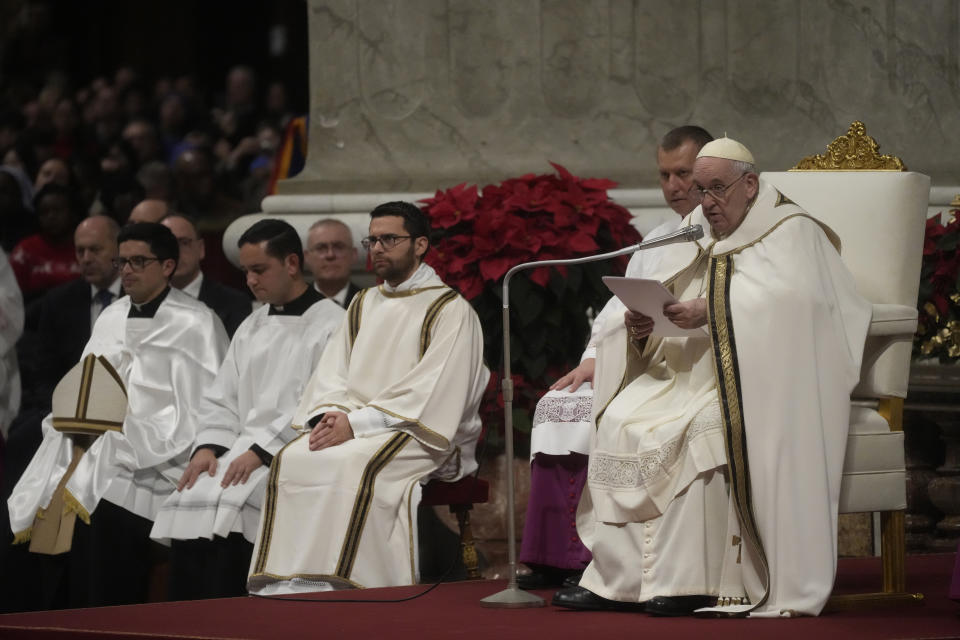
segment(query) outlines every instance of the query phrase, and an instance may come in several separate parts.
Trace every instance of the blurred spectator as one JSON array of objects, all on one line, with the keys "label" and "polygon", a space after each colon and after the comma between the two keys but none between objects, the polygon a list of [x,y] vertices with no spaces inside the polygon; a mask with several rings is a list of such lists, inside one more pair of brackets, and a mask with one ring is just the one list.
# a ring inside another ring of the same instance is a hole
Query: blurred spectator
[{"label": "blurred spectator", "polygon": [[154,161],[143,165],[137,173],[136,177],[144,191],[144,197],[147,199],[156,199],[169,201],[173,198],[172,173],[170,169],[164,162]]},{"label": "blurred spectator", "polygon": [[105,174],[101,180],[102,188],[100,194],[100,201],[103,206],[103,213],[111,217],[120,224],[125,224],[135,206],[145,198],[145,190],[139,181],[133,176],[125,172],[119,172],[112,174]]},{"label": "blurred spectator", "polygon": [[34,197],[34,205],[39,233],[26,237],[17,244],[12,253],[10,260],[26,303],[56,286],[74,279],[81,273],[74,256],[73,232],[80,218],[77,201],[72,191],[56,183],[48,183]]},{"label": "blurred spectator", "polygon": [[169,159],[173,149],[183,138],[187,130],[187,108],[183,97],[176,93],[171,92],[165,95],[160,102],[159,113],[159,138],[165,152],[164,157]]},{"label": "blurred spectator", "polygon": [[54,132],[53,154],[57,157],[65,160],[72,157],[76,151],[87,152],[92,150],[83,148],[83,141],[79,126],[80,121],[76,105],[70,98],[64,98],[59,100],[52,114],[52,125]]},{"label": "blurred spectator", "polygon": [[0,166],[0,247],[9,254],[21,240],[32,233],[35,227],[35,219],[33,215],[33,187],[25,173],[19,168],[7,166]]},{"label": "blurred spectator", "polygon": [[174,178],[177,196],[176,210],[197,218],[199,227],[224,229],[233,219],[246,212],[241,202],[223,191],[218,184],[214,168],[213,156],[207,147],[201,146],[181,152],[174,165]]},{"label": "blurred spectator", "polygon": [[241,274],[227,259],[223,251],[223,232],[234,219],[247,212],[242,202],[223,191],[217,183],[212,153],[204,146],[182,152],[174,166],[174,178],[177,197],[174,209],[196,219],[198,229],[205,242],[207,255],[206,270],[209,276],[223,284],[239,288],[244,284]]},{"label": "blurred spectator", "polygon": [[132,210],[127,220],[128,223],[147,222],[159,222],[167,216],[173,213],[166,201],[154,199],[146,199],[137,204]]},{"label": "blurred spectator", "polygon": [[54,157],[47,160],[41,165],[34,183],[34,188],[35,192],[39,192],[45,185],[52,182],[65,187],[71,187],[71,176],[70,169],[65,161],[58,157]]},{"label": "blurred spectator", "polygon": [[256,78],[253,70],[246,66],[239,65],[232,68],[226,76],[224,109],[217,120],[231,145],[237,144],[244,137],[252,136],[255,132],[255,127],[259,117],[257,110],[255,97],[256,85]]},{"label": "blurred spectator", "polygon": [[131,147],[135,154],[137,168],[146,163],[161,159],[161,147],[156,128],[150,121],[140,117],[130,121],[123,130],[122,139]]},{"label": "blurred spectator", "polygon": [[255,142],[256,146],[253,155],[248,159],[246,172],[247,176],[242,183],[245,208],[250,211],[259,211],[262,200],[268,193],[270,179],[274,169],[275,159],[281,141],[282,131],[273,122],[263,121],[258,126]]},{"label": "blurred spectator", "polygon": [[289,108],[286,87],[282,82],[276,81],[269,84],[265,101],[265,110],[264,117],[276,123],[280,131],[283,131],[294,115]]}]

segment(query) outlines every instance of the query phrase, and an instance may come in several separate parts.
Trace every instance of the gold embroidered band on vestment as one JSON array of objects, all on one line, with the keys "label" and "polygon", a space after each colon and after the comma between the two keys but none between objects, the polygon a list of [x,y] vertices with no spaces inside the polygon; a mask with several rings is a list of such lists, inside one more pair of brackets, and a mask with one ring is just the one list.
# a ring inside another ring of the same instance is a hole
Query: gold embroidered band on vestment
[{"label": "gold embroidered band on vestment", "polygon": [[731,494],[743,535],[756,552],[765,592],[752,608],[762,606],[768,598],[770,579],[769,567],[753,510],[746,436],[739,372],[732,316],[730,306],[730,278],[733,267],[733,255],[726,255],[712,258],[709,272],[708,297],[708,311],[717,385],[723,424],[723,432],[728,461],[728,471]]},{"label": "gold embroidered band on vestment", "polygon": [[376,477],[383,469],[400,451],[412,437],[406,433],[398,432],[387,441],[368,462],[364,470],[349,522],[336,569],[334,574],[343,579],[349,579],[353,568],[363,530],[373,499]]},{"label": "gold embroidered band on vestment", "polygon": [[83,369],[81,379],[80,390],[78,394],[77,405],[76,411],[74,415],[78,418],[85,418],[89,401],[90,390],[92,383],[93,372],[96,358],[93,354],[88,354],[83,361]]},{"label": "gold embroidered band on vestment", "polygon": [[348,308],[348,323],[350,345],[351,350],[359,332],[361,319],[363,302],[366,295],[370,289],[363,289],[357,293]]},{"label": "gold embroidered band on vestment", "polygon": [[426,312],[421,328],[419,347],[419,356],[421,359],[429,347],[433,327],[438,317],[444,306],[456,298],[458,295],[455,291],[451,290],[442,294],[435,300],[431,303]]},{"label": "gold embroidered band on vestment", "polygon": [[281,458],[286,449],[310,432],[304,432],[298,437],[288,443],[276,454],[271,463],[266,490],[265,500],[262,511],[262,526],[258,553],[252,574],[258,574],[262,573],[266,565],[272,537],[278,496],[278,481]]}]

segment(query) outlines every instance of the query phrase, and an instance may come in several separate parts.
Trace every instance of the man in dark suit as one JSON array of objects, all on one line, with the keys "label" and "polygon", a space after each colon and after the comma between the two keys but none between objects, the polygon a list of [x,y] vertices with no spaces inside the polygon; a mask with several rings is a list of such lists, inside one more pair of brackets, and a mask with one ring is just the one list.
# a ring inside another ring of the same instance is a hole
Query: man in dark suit
[{"label": "man in dark suit", "polygon": [[192,220],[182,214],[170,214],[160,222],[171,230],[177,238],[180,248],[180,257],[177,268],[171,280],[173,286],[198,299],[212,309],[220,318],[231,340],[236,329],[252,310],[252,303],[249,297],[241,291],[220,284],[204,276],[199,266],[205,255],[204,242]]},{"label": "man in dark suit", "polygon": [[314,288],[325,296],[332,299],[344,308],[348,307],[353,297],[361,288],[350,281],[350,274],[358,259],[358,253],[349,227],[339,220],[328,218],[316,222],[309,228],[307,245],[304,257],[306,266],[314,278]]},{"label": "man in dark suit", "polygon": [[74,238],[76,258],[82,273],[82,278],[62,285],[50,291],[42,301],[38,326],[41,350],[39,370],[42,396],[48,400],[53,389],[63,376],[79,361],[82,350],[90,336],[92,324],[103,309],[122,295],[119,275],[112,262],[117,255],[117,243],[118,225],[111,217],[102,215],[85,218],[76,228]]}]

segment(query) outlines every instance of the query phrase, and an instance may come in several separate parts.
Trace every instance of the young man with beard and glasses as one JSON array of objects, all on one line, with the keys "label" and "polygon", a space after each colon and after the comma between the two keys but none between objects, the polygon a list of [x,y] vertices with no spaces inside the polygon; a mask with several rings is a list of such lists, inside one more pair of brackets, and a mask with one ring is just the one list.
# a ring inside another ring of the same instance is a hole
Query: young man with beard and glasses
[{"label": "young man with beard and glasses", "polygon": [[182,419],[198,406],[204,389],[212,384],[227,346],[227,336],[218,318],[208,307],[169,285],[179,254],[178,242],[168,228],[156,223],[138,223],[122,228],[118,237],[119,251],[115,262],[126,294],[101,312],[79,362],[57,387],[53,395],[53,411],[43,422],[43,442],[8,500],[11,526],[18,542],[30,542],[30,551],[47,556],[42,607],[80,607],[138,603],[146,601],[155,547],[148,534],[161,505],[174,490],[186,464],[195,436],[191,422]]},{"label": "young man with beard and glasses", "polygon": [[478,405],[490,375],[482,361],[483,338],[479,320],[469,303],[445,285],[422,259],[429,248],[429,219],[413,204],[392,201],[373,210],[368,235],[362,243],[369,251],[373,270],[384,284],[358,292],[347,311],[347,319],[327,346],[295,413],[292,425],[301,435],[276,455],[271,470],[248,585],[249,591],[260,594],[413,584],[417,581],[415,519],[421,481],[431,476],[453,481],[477,469],[474,451],[480,428]]},{"label": "young man with beard and glasses", "polygon": [[[577,531],[577,510],[587,475],[587,457],[591,432],[592,385],[599,332],[607,318],[622,315],[626,308],[614,295],[595,319],[590,340],[579,365],[552,385],[549,392],[538,402],[531,439],[531,487],[519,557],[532,571],[517,576],[519,588],[534,589],[560,585],[565,580],[575,582],[592,557]],[[646,238],[654,238],[676,230],[682,218],[695,209],[700,202],[691,196],[693,165],[700,148],[714,138],[699,126],[688,125],[673,129],[664,135],[657,148],[657,162],[663,198],[677,216],[650,231]],[[631,258],[625,273],[630,277],[643,277],[654,270],[667,247],[637,252]]]},{"label": "young man with beard and glasses", "polygon": [[161,508],[150,535],[159,541],[171,540],[170,598],[178,600],[246,595],[246,579],[271,460],[297,433],[288,427],[307,382],[316,367],[324,347],[345,316],[344,309],[309,286],[302,277],[302,246],[295,228],[282,220],[264,219],[247,228],[238,241],[239,259],[251,291],[263,305],[239,326],[213,385],[207,389],[198,411],[189,416],[197,435],[191,461],[174,491]]}]

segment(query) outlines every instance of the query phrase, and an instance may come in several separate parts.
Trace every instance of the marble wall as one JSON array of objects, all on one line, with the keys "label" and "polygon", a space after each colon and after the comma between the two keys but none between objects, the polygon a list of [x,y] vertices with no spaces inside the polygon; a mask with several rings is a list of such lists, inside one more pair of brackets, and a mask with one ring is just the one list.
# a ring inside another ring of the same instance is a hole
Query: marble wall
[{"label": "marble wall", "polygon": [[960,0],[549,0],[307,0],[310,40],[311,118],[308,166],[299,177],[280,183],[280,194],[307,194],[429,191],[464,181],[484,183],[528,172],[549,171],[548,160],[563,164],[578,174],[611,177],[626,187],[655,186],[655,142],[668,128],[689,122],[701,124],[718,136],[726,132],[751,147],[762,170],[783,170],[808,154],[819,153],[855,119],[864,121],[884,152],[899,155],[910,169],[932,175],[934,186],[960,184],[956,150],[960,135]]}]

